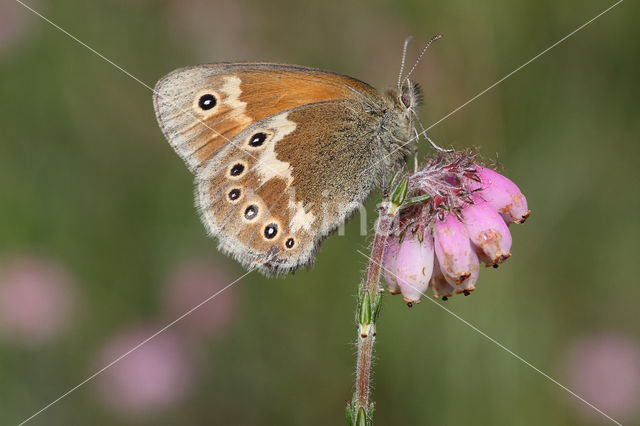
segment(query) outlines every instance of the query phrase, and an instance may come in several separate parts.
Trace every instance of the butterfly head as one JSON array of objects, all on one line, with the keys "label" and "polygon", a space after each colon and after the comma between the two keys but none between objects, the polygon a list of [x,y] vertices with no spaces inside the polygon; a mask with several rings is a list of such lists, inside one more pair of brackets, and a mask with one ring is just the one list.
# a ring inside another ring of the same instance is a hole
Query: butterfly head
[{"label": "butterfly head", "polygon": [[431,44],[443,36],[439,34],[430,39],[425,45],[411,69],[404,75],[406,54],[409,42],[412,37],[407,37],[404,42],[402,53],[401,65],[396,88],[387,91],[387,99],[391,104],[391,108],[385,110],[387,116],[382,128],[388,131],[389,136],[386,140],[391,144],[392,152],[398,152],[402,154],[394,156],[393,162],[402,163],[410,153],[416,151],[416,144],[410,142],[416,142],[420,135],[415,129],[414,120],[418,122],[424,133],[424,128],[418,117],[417,108],[422,104],[423,96],[421,87],[409,78]]},{"label": "butterfly head", "polygon": [[392,163],[403,162],[407,155],[415,150],[416,143],[411,143],[416,134],[414,125],[418,107],[421,105],[423,98],[422,91],[419,85],[411,80],[407,79],[401,87],[390,89],[386,94],[387,105],[385,109],[382,128],[388,131],[389,136],[387,140],[390,144],[389,151],[397,154],[390,157],[394,157]]}]

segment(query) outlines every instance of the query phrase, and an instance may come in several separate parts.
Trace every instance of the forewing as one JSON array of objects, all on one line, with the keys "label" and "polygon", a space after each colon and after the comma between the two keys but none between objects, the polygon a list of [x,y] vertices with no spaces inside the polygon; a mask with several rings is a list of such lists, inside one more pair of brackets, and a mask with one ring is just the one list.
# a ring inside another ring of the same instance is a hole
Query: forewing
[{"label": "forewing", "polygon": [[363,103],[379,95],[372,87],[356,79],[316,69],[289,65],[262,63],[218,63],[183,68],[170,73],[158,82],[154,90],[154,106],[160,127],[173,148],[183,159],[194,174],[227,145],[235,143],[234,139],[251,124],[295,107],[333,99],[355,99]]}]

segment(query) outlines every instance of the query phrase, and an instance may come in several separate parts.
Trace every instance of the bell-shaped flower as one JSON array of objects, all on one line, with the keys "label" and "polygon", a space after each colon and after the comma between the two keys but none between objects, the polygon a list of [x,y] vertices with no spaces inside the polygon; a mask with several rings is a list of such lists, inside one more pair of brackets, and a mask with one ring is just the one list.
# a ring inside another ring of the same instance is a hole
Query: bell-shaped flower
[{"label": "bell-shaped flower", "polygon": [[408,231],[400,246],[398,253],[396,267],[396,276],[398,284],[405,301],[409,303],[419,303],[421,297],[427,290],[433,269],[434,261],[434,253],[433,240],[430,232],[428,229],[424,231],[422,238],[419,238],[419,232],[415,233]]},{"label": "bell-shaped flower", "polygon": [[456,294],[464,293],[465,295],[469,295],[470,292],[475,290],[475,285],[477,282],[479,277],[480,267],[478,256],[476,255],[475,250],[472,250],[471,258],[473,259],[471,262],[471,275],[465,280],[462,283],[458,284],[454,282],[445,274],[444,275],[445,279],[454,287]]},{"label": "bell-shaped flower", "polygon": [[523,223],[528,217],[530,213],[528,209],[527,200],[516,184],[504,176],[491,169],[483,167],[477,166],[475,176],[480,179],[480,183],[472,179],[466,179],[466,185],[469,189],[477,191],[474,193],[488,203],[494,209],[502,215],[506,223],[514,222],[519,223]]},{"label": "bell-shaped flower", "polygon": [[487,265],[500,264],[510,257],[510,250],[512,242],[511,235],[505,222],[500,215],[489,204],[478,197],[474,196],[474,204],[468,204],[462,210],[463,220],[471,241],[477,246],[488,259]]},{"label": "bell-shaped flower", "polygon": [[432,276],[429,285],[432,291],[435,298],[441,298],[444,300],[446,300],[454,294],[455,290],[454,286],[447,280],[440,269],[439,262],[435,260]]},{"label": "bell-shaped flower", "polygon": [[435,253],[442,273],[452,281],[456,285],[460,285],[468,279],[476,269],[479,269],[477,256],[474,251],[464,224],[458,220],[454,214],[450,213],[445,213],[443,220],[436,219],[434,223],[434,241]]}]

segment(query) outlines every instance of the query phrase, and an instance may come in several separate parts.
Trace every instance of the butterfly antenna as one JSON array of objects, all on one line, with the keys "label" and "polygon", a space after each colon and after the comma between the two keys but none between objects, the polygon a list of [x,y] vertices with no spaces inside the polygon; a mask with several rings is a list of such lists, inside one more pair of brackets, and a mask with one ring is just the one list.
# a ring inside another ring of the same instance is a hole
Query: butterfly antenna
[{"label": "butterfly antenna", "polygon": [[402,82],[402,85],[407,81],[419,63],[421,59],[431,44],[435,41],[443,37],[442,34],[438,34],[430,39],[425,46],[418,57],[415,63],[411,69]]},{"label": "butterfly antenna", "polygon": [[431,144],[433,148],[440,152],[450,153],[455,151],[452,149],[445,149],[439,146],[427,135],[427,131],[424,126],[419,117],[414,111],[412,111],[415,118],[419,125],[421,129],[421,131],[419,134],[416,132],[418,139],[420,135],[421,136],[424,136],[427,141]]},{"label": "butterfly antenna", "polygon": [[403,46],[401,64],[400,71],[398,77],[397,87],[400,89],[401,88],[401,84],[402,76],[404,71],[406,55],[409,42],[410,42],[413,37],[412,36],[408,36],[404,41],[404,45]]}]

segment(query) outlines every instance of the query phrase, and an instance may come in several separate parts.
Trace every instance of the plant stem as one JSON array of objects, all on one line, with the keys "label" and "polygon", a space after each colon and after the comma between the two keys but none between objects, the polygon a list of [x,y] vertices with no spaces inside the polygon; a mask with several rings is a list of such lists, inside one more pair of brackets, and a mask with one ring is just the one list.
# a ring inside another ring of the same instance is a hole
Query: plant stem
[{"label": "plant stem", "polygon": [[369,400],[370,394],[370,384],[372,360],[376,334],[376,322],[381,303],[382,290],[379,285],[382,261],[387,238],[395,217],[396,209],[393,203],[387,200],[379,206],[379,216],[369,262],[366,281],[360,283],[358,302],[358,330],[357,353],[355,392],[351,407],[354,420],[361,418],[362,409],[367,416],[356,424],[372,425],[373,405]]}]

